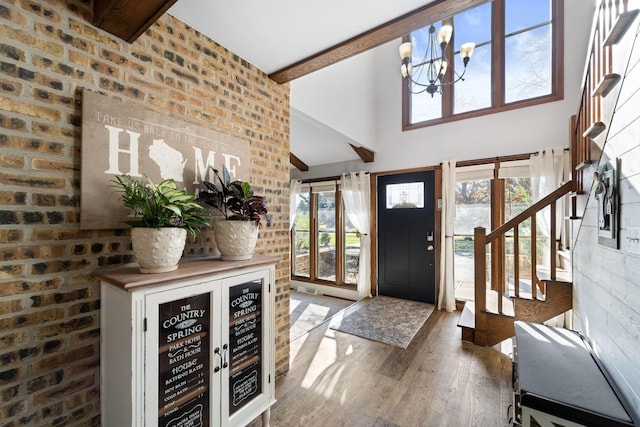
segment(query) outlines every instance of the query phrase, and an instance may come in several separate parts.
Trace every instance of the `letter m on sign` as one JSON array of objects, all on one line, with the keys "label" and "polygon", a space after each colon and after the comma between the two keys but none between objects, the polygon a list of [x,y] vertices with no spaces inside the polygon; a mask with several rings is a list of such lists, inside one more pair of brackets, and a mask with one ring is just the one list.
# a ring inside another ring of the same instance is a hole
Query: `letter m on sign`
[{"label": "letter m on sign", "polygon": [[206,162],[203,159],[202,149],[193,146],[194,150],[194,179],[193,184],[196,185],[200,183],[200,180],[214,182],[213,176],[205,177],[209,169],[209,165],[215,168],[215,159],[216,151],[209,151],[207,155]]}]

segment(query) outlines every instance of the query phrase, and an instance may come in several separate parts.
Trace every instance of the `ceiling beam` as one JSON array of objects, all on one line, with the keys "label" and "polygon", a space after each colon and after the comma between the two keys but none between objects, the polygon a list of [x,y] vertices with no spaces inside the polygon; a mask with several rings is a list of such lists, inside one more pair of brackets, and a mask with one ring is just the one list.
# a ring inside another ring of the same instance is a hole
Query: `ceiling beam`
[{"label": "ceiling beam", "polygon": [[358,147],[352,144],[349,144],[352,148],[365,163],[369,163],[374,162],[375,153],[372,151],[366,148],[362,147]]},{"label": "ceiling beam", "polygon": [[94,0],[94,11],[93,24],[98,27],[130,43],[132,43],[148,28],[160,18],[177,0]]},{"label": "ceiling beam", "polygon": [[290,164],[291,164],[299,170],[303,172],[309,171],[309,167],[301,160],[292,153],[290,153]]},{"label": "ceiling beam", "polygon": [[437,22],[480,4],[487,2],[487,0],[436,0],[431,3],[372,29],[275,72],[268,76],[280,85],[346,59],[388,42],[402,37],[413,31],[424,27],[432,23]]}]

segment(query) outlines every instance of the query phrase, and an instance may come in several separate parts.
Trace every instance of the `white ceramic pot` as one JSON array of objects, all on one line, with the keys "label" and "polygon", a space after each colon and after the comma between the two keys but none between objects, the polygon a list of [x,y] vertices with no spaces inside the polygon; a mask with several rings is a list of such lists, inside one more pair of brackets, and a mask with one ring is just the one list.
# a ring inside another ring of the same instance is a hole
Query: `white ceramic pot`
[{"label": "white ceramic pot", "polygon": [[132,243],[134,253],[140,266],[140,272],[145,273],[162,273],[176,270],[184,249],[187,233],[185,229],[173,227],[161,228],[148,228],[136,227],[131,230]]},{"label": "white ceramic pot", "polygon": [[214,228],[216,243],[221,255],[221,259],[231,261],[251,259],[257,240],[259,227],[255,221],[227,220],[217,220],[214,224]]}]

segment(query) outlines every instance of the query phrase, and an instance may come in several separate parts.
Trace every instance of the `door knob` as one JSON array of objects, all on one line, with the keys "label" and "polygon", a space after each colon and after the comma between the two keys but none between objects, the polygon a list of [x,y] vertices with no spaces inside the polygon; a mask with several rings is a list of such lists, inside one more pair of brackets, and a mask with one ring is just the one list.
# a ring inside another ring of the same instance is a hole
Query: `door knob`
[{"label": "door knob", "polygon": [[426,249],[428,250],[426,251],[432,251],[434,250],[434,246],[432,245],[428,245]]}]

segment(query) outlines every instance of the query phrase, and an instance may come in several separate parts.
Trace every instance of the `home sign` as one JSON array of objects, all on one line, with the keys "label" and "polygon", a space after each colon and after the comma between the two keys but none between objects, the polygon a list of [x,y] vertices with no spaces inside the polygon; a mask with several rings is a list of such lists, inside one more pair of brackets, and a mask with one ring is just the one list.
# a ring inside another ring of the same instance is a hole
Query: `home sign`
[{"label": "home sign", "polygon": [[203,188],[202,181],[214,181],[209,165],[219,170],[226,165],[233,179],[249,179],[249,141],[223,134],[185,120],[122,102],[84,89],[82,107],[81,208],[81,229],[110,229],[125,228],[126,212],[121,200],[121,196],[113,186],[114,176],[123,174],[157,183],[165,179],[174,179],[178,185],[196,193]]}]

